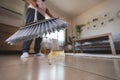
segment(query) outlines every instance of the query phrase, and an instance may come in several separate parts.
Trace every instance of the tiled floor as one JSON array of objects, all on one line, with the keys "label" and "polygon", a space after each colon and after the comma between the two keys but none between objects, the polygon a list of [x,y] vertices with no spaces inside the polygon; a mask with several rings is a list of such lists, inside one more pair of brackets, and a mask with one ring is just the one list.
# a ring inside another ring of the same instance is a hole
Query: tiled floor
[{"label": "tiled floor", "polygon": [[19,55],[9,55],[7,56],[4,55],[0,56],[0,80],[120,80],[120,60],[118,57],[117,59],[105,58],[87,57],[76,56],[72,55],[66,55],[64,59],[58,58],[56,58],[51,61],[51,66],[49,63],[47,59],[47,57],[35,57],[32,55],[28,58],[21,59],[20,60]]}]

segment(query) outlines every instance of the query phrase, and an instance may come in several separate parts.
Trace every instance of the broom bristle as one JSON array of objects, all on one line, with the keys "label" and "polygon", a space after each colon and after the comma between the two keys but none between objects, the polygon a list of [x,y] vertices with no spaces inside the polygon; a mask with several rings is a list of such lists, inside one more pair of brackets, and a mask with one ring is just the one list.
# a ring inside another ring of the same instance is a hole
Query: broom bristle
[{"label": "broom bristle", "polygon": [[13,44],[18,42],[25,41],[35,38],[42,36],[44,34],[48,34],[49,32],[49,34],[53,32],[58,31],[62,29],[65,29],[67,27],[67,23],[57,18],[51,18],[53,19],[42,20],[28,24],[21,28],[15,33],[6,40],[6,42]]}]

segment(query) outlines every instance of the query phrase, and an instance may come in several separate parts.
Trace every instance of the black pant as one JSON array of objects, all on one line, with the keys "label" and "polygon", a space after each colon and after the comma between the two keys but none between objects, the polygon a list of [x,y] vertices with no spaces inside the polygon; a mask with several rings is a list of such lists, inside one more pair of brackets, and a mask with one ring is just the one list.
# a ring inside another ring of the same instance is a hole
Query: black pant
[{"label": "black pant", "polygon": [[[34,21],[35,10],[31,8],[28,8],[26,16],[26,24]],[[42,41],[42,37],[37,38],[35,40],[34,49],[35,53],[39,53],[41,46],[42,45],[40,45]],[[33,39],[31,40],[30,40],[23,42],[22,48],[22,52],[29,52],[31,43],[32,43]],[[37,13],[37,20],[41,20],[46,18],[38,12]]]}]

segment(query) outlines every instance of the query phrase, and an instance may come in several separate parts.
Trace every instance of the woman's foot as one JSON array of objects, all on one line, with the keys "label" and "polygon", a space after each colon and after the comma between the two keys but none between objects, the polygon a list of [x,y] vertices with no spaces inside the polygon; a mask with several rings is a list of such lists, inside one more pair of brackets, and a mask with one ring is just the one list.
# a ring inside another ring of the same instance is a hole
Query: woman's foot
[{"label": "woman's foot", "polygon": [[29,53],[27,52],[23,52],[23,55],[22,53],[21,58],[25,58],[29,57]]},{"label": "woman's foot", "polygon": [[34,54],[34,56],[44,56],[44,54],[42,53],[36,53],[38,54]]}]

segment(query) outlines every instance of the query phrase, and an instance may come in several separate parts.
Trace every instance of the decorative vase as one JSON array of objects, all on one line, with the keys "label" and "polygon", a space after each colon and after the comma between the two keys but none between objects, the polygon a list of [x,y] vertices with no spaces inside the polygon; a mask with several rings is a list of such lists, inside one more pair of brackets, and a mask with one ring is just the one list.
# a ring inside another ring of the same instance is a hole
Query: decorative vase
[{"label": "decorative vase", "polygon": [[68,50],[72,50],[72,45],[70,44],[67,45],[68,49]]}]

